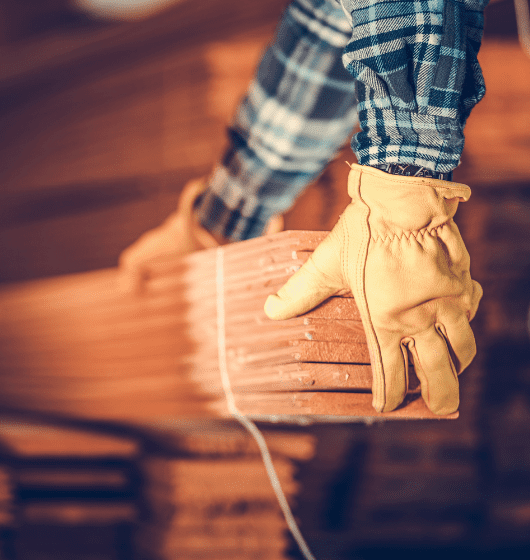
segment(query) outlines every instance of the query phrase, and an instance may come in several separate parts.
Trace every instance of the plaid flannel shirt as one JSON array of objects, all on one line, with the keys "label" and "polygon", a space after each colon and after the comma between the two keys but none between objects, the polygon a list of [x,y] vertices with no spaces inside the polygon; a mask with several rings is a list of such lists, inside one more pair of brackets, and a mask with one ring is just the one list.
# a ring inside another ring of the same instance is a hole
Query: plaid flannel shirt
[{"label": "plaid flannel shirt", "polygon": [[387,163],[413,164],[439,172],[449,172],[458,165],[464,142],[463,128],[472,108],[486,92],[477,56],[483,31],[483,11],[489,0],[294,0],[286,10],[273,40],[263,58],[229,129],[229,146],[223,159],[210,177],[208,189],[198,201],[196,210],[203,226],[210,231],[233,240],[247,239],[261,234],[272,215],[286,211],[301,191],[320,174],[329,161],[347,140],[358,121],[361,129],[350,142],[361,165],[379,165]]}]

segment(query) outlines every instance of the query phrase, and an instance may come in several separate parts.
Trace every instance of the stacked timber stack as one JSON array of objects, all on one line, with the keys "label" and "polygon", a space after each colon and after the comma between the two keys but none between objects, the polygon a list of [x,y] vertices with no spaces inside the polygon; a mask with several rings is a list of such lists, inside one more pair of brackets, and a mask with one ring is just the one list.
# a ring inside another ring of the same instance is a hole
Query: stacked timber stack
[{"label": "stacked timber stack", "polygon": [[[134,557],[144,560],[205,559],[213,560],[259,558],[277,560],[287,558],[290,545],[287,527],[254,440],[235,422],[188,422],[174,428],[161,447],[151,441],[148,450],[140,440],[72,428],[45,425],[3,417],[0,426],[0,437],[5,453],[1,470],[1,526],[12,550],[16,551],[17,558],[36,560],[47,558],[117,560]],[[298,487],[295,480],[297,464],[313,457],[315,442],[311,435],[267,430],[266,437],[282,487],[291,504],[295,506]]]},{"label": "stacked timber stack", "polygon": [[476,461],[478,442],[470,421],[461,417],[457,431],[452,423],[416,423],[414,431],[404,426],[387,426],[382,430],[376,430],[371,433],[370,447],[365,458],[366,463],[363,483],[356,498],[356,511],[351,520],[350,529],[346,536],[347,546],[374,547],[385,547],[399,543],[403,546],[420,546],[427,541],[431,547],[443,547],[456,546],[476,529],[476,520],[483,511],[480,499],[480,474]]},{"label": "stacked timber stack", "polygon": [[370,417],[424,418],[433,416],[419,397],[417,379],[411,375],[410,399],[400,409],[380,416],[371,407],[371,374],[365,337],[355,301],[347,294],[331,298],[306,315],[281,322],[269,321],[262,309],[267,295],[275,292],[305,262],[325,234],[318,232],[286,232],[172,260],[153,263],[144,271],[141,295],[122,292],[116,269],[34,282],[3,289],[0,295],[0,372],[3,384],[0,405],[5,408],[130,423],[152,423],[184,417],[230,417],[222,378],[223,362],[237,409],[245,415],[269,419],[311,417],[354,419]]},{"label": "stacked timber stack", "polygon": [[[0,558],[4,558],[2,552],[4,550],[6,537],[12,530],[15,523],[13,491],[13,475],[11,466],[5,461],[5,449],[2,448],[0,460]],[[2,442],[0,440],[0,447]]]},{"label": "stacked timber stack", "polygon": [[[255,558],[266,560],[279,560],[288,558],[289,544],[287,526],[268,478],[257,447],[251,438],[236,425],[228,424],[215,427],[196,426],[184,437],[180,437],[178,443],[180,458],[147,456],[142,466],[146,482],[144,493],[148,512],[138,534],[137,545],[141,558],[157,560],[187,560],[191,558],[198,560],[245,560]],[[314,441],[310,435],[267,431],[266,437],[282,488],[291,505],[295,505],[295,498],[298,488],[295,478],[297,463],[312,458],[314,451]]]},{"label": "stacked timber stack", "polygon": [[[73,418],[133,426],[151,430],[166,437],[193,418],[228,419],[231,415],[226,392],[233,393],[236,407],[243,414],[263,420],[355,420],[378,417],[433,418],[419,396],[417,379],[412,375],[409,398],[399,410],[381,415],[371,408],[371,375],[368,352],[359,314],[350,293],[331,298],[306,315],[281,322],[269,321],[262,310],[267,295],[275,292],[306,261],[325,234],[312,232],[286,232],[180,258],[153,262],[143,270],[140,293],[124,293],[117,270],[109,270],[33,282],[4,288],[0,294],[0,373],[3,385],[0,407],[7,411],[34,414],[55,421]],[[184,556],[245,558],[253,554],[278,556],[285,547],[285,526],[256,450],[237,456],[215,452],[213,446],[207,452],[186,451],[186,457],[161,461],[163,475],[146,459],[145,497],[147,506],[144,528],[145,542],[159,542],[162,560],[182,549]],[[273,453],[283,489],[290,498],[295,492],[293,459],[301,459],[286,448],[295,448],[294,441]],[[58,523],[80,515],[70,508],[52,510],[29,504],[24,515],[35,522],[55,514]],[[27,472],[24,480],[45,484],[46,476]],[[79,480],[79,474],[66,476],[65,480]],[[87,489],[94,476],[86,475]],[[237,517],[244,509],[252,514]]]},{"label": "stacked timber stack", "polygon": [[78,560],[97,557],[103,560],[119,560],[124,557],[118,550],[131,551],[131,533],[139,517],[137,461],[139,446],[134,439],[76,429],[49,426],[2,416],[0,423],[0,441],[4,451],[3,463],[9,474],[9,497],[1,503],[9,513],[6,535],[8,549],[19,559],[41,560],[55,558]]}]

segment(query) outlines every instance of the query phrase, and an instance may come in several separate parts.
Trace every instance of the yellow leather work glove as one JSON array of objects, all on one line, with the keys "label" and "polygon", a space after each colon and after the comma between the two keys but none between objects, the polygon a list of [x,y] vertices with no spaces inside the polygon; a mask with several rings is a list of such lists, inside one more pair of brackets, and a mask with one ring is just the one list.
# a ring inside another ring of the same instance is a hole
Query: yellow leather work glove
[{"label": "yellow leather work glove", "polygon": [[408,389],[408,362],[412,359],[426,405],[436,414],[450,414],[459,407],[459,388],[457,375],[469,365],[476,353],[475,340],[469,322],[475,315],[482,293],[480,285],[471,279],[469,255],[453,218],[460,201],[468,201],[471,192],[468,186],[438,179],[397,176],[367,166],[351,165],[347,189],[352,200],[327,238],[319,245],[305,265],[289,279],[276,295],[269,296],[265,304],[265,312],[269,318],[278,320],[290,318],[307,312],[327,298],[343,289],[351,289],[361,314],[370,352],[373,375],[373,407],[380,412],[393,410],[402,403]]},{"label": "yellow leather work glove", "polygon": [[199,224],[193,213],[193,205],[198,196],[206,189],[206,183],[204,179],[196,179],[188,182],[185,186],[180,196],[177,210],[168,216],[162,224],[155,228],[146,232],[137,240],[119,255],[120,279],[122,288],[126,291],[134,291],[139,288],[142,280],[142,269],[153,259],[160,257],[179,257],[201,249],[216,247],[221,243],[216,239]]}]

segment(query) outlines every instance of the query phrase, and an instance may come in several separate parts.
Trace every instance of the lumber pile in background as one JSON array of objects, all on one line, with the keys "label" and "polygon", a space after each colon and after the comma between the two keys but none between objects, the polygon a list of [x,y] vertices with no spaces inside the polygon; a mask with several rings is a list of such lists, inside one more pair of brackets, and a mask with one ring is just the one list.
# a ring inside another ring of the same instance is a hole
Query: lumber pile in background
[{"label": "lumber pile in background", "polygon": [[[236,425],[226,424],[204,429],[195,428],[180,436],[178,446],[185,457],[148,457],[141,465],[147,482],[144,492],[144,498],[151,515],[146,522],[141,524],[136,541],[138,549],[157,558],[180,560],[196,559],[241,560],[256,558],[275,560],[289,557],[286,552],[289,545],[287,526],[265,471],[261,456],[253,440]],[[300,490],[295,478],[298,464],[312,458],[315,451],[314,437],[308,434],[266,431],[266,438],[282,488],[292,507],[296,505],[296,495]]]},{"label": "lumber pile in background", "polygon": [[218,302],[221,297],[225,309],[226,353],[230,383],[239,411],[252,417],[277,419],[305,416],[352,419],[370,417],[423,418],[433,417],[417,394],[417,380],[412,376],[411,401],[396,411],[380,415],[371,408],[371,376],[368,353],[359,314],[352,296],[333,297],[305,316],[281,322],[269,321],[262,310],[265,297],[278,289],[294,271],[302,265],[325,235],[320,232],[286,232],[223,247],[224,275],[220,284],[217,278],[217,251],[202,251],[180,259],[161,260],[150,264],[143,273],[142,294],[131,294],[120,291],[118,271],[110,270],[63,277],[4,288],[0,293],[0,372],[4,387],[0,400],[0,407],[93,419],[133,423],[155,423],[187,417],[229,417],[219,369]]},{"label": "lumber pile in background", "polygon": [[[250,436],[235,422],[189,422],[176,428],[158,451],[141,439],[67,427],[46,425],[3,416],[0,420],[0,443],[4,451],[0,463],[0,551],[8,541],[17,558],[42,559],[60,557],[65,559],[98,558],[109,560],[137,557],[145,560],[206,559],[235,559],[260,558],[274,560],[286,558],[290,543],[286,524],[265,470],[258,448]],[[290,503],[294,506],[299,489],[296,479],[297,465],[314,457],[316,441],[310,434],[267,430],[265,434],[282,487]]]},{"label": "lumber pile in background", "polygon": [[112,549],[131,551],[129,534],[139,518],[140,489],[137,464],[140,448],[139,442],[133,438],[26,421],[18,417],[0,416],[0,468],[3,475],[0,482],[2,493],[2,515],[0,530],[0,555],[20,559],[44,560],[51,558],[75,559],[96,558],[103,560],[119,560]]}]

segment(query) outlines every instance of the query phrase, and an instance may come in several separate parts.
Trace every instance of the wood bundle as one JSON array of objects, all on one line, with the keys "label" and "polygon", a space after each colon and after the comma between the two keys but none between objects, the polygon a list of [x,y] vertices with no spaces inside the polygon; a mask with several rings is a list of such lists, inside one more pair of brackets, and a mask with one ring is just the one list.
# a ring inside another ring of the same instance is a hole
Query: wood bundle
[{"label": "wood bundle", "polygon": [[[268,478],[256,443],[240,425],[232,421],[187,421],[175,427],[172,440],[165,439],[163,453],[145,452],[134,439],[70,428],[48,426],[1,417],[0,440],[12,457],[13,468],[0,468],[0,529],[10,529],[16,520],[20,539],[25,539],[24,547],[36,557],[45,549],[49,557],[59,557],[65,546],[50,539],[68,538],[68,557],[84,552],[79,537],[88,531],[101,536],[105,530],[110,535],[125,523],[135,527],[133,546],[142,558],[175,559],[201,558],[205,559],[287,558],[288,538],[286,524]],[[266,439],[283,489],[291,504],[295,504],[299,486],[295,479],[298,464],[314,457],[316,440],[307,433],[266,430]],[[103,557],[114,558],[109,548]],[[100,553],[106,548],[102,542]]]},{"label": "wood bundle", "polygon": [[12,485],[12,475],[11,470],[5,465],[0,465],[0,534],[3,529],[12,525],[14,514]]},{"label": "wood bundle", "polygon": [[[144,491],[144,499],[151,514],[140,526],[136,539],[138,548],[158,558],[177,559],[234,559],[261,558],[275,560],[287,557],[288,542],[286,525],[276,498],[268,480],[258,448],[249,436],[236,426],[226,426],[220,429],[206,428],[202,430],[195,428],[187,434],[181,434],[179,450],[188,454],[185,458],[149,457],[143,462],[142,471],[147,482]],[[314,455],[315,441],[310,435],[297,433],[267,433],[267,440],[281,484],[291,504],[295,503],[298,484],[295,480],[296,462],[309,460]]]},{"label": "wood bundle", "polygon": [[224,313],[225,345],[229,380],[239,412],[255,417],[274,420],[312,416],[328,420],[351,420],[368,417],[433,418],[417,392],[417,379],[411,378],[411,398],[399,410],[381,415],[372,410],[369,357],[359,314],[352,296],[332,297],[307,315],[281,322],[270,321],[263,313],[264,299],[276,290],[304,263],[325,234],[317,232],[286,232],[223,247],[223,274],[220,280],[217,250],[202,251],[180,259],[167,259],[150,263],[143,272],[141,294],[120,291],[118,270],[100,271],[7,287],[0,292],[0,373],[3,387],[0,403],[4,408],[44,412],[93,419],[156,424],[186,417],[226,417],[230,415],[222,385],[219,356],[218,305],[221,297]]},{"label": "wood bundle", "polygon": [[[131,439],[68,428],[61,428],[29,422],[23,422],[19,419],[0,417],[0,441],[13,475],[12,483],[14,496],[7,501],[18,523],[42,525],[109,525],[135,521],[138,517],[138,508],[131,494],[133,465],[139,453],[139,444]],[[0,478],[0,488],[3,482]]]},{"label": "wood bundle", "polygon": [[[198,459],[175,461],[168,466],[176,482],[172,497],[175,513],[161,538],[155,540],[156,545],[162,549],[160,557],[170,559],[234,559],[261,558],[275,560],[285,557],[285,551],[288,545],[286,525],[264,469],[261,457],[257,456],[246,460],[218,458],[214,460],[202,460]],[[287,496],[292,496],[298,488],[293,479],[294,465],[288,459],[278,458],[274,464],[282,487]]]}]

